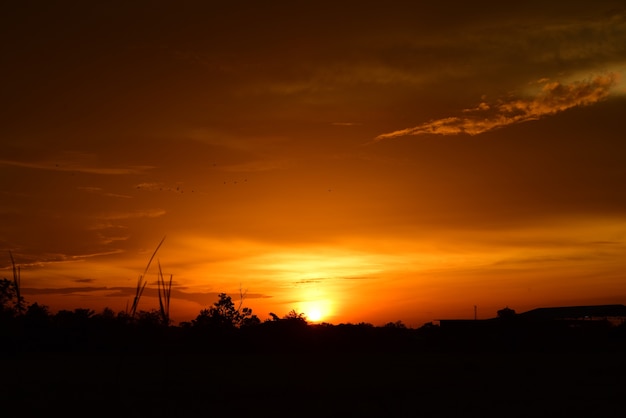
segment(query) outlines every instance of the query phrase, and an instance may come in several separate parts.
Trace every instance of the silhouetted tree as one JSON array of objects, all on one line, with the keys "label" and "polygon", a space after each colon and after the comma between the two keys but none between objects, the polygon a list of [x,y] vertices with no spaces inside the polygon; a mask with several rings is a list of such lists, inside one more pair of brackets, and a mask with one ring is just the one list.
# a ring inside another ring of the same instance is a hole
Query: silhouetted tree
[{"label": "silhouetted tree", "polygon": [[299,313],[295,310],[291,310],[287,315],[285,315],[283,319],[287,320],[300,322],[307,323],[306,315],[303,313]]},{"label": "silhouetted tree", "polygon": [[88,325],[89,319],[96,313],[90,309],[81,308],[77,308],[72,311],[67,310],[63,309],[58,312],[54,317],[56,323],[61,326],[68,327],[74,327],[78,326],[83,327]]},{"label": "silhouetted tree", "polygon": [[93,315],[90,320],[90,325],[97,331],[103,342],[109,345],[114,345],[114,339],[120,338],[124,331],[129,329],[130,321],[125,320],[126,314],[123,310],[121,313],[121,317],[110,308],[106,307],[101,312]]},{"label": "silhouetted tree", "polygon": [[272,312],[270,312],[269,315],[270,315],[272,319],[268,321],[280,321],[280,317],[279,316]]},{"label": "silhouetted tree", "polygon": [[260,322],[257,316],[252,314],[252,309],[245,307],[239,310],[235,306],[231,297],[224,293],[218,295],[218,301],[212,306],[207,309],[201,310],[199,315],[192,322],[192,326],[197,327],[203,327],[227,329],[257,324]]},{"label": "silhouetted tree", "polygon": [[392,328],[405,329],[407,328],[405,324],[400,320],[393,322],[389,322],[384,325],[385,328]]},{"label": "silhouetted tree", "polygon": [[8,318],[23,314],[25,310],[25,303],[24,299],[21,295],[21,282],[20,267],[16,264],[12,253],[10,251],[9,253],[12,265],[13,281],[3,278],[0,282],[0,318]]},{"label": "silhouetted tree", "polygon": [[163,324],[162,316],[160,310],[153,309],[149,311],[141,310],[136,312],[134,320],[138,326],[142,327],[150,327],[154,328]]},{"label": "silhouetted tree", "polygon": [[280,330],[287,332],[291,332],[296,331],[300,329],[306,329],[308,326],[308,324],[305,313],[300,313],[294,310],[292,310],[281,318],[280,318],[274,313],[270,312],[271,320],[268,320],[264,323],[273,329]]},{"label": "silhouetted tree", "polygon": [[15,316],[17,312],[17,297],[13,282],[5,278],[0,280],[0,318],[11,318]]},{"label": "silhouetted tree", "polygon": [[516,315],[516,314],[515,310],[511,309],[507,306],[507,307],[497,311],[497,317],[500,318],[510,318]]},{"label": "silhouetted tree", "polygon": [[119,323],[127,325],[133,322],[134,320],[130,313],[126,310],[127,311],[120,311],[116,316],[116,318]]},{"label": "silhouetted tree", "polygon": [[94,318],[100,321],[114,321],[116,317],[116,315],[112,308],[106,307],[101,311],[101,312],[94,315]]},{"label": "silhouetted tree", "polygon": [[252,309],[247,307],[244,307],[240,312],[239,326],[244,327],[256,325],[260,324],[260,320],[257,316],[252,313]]},{"label": "silhouetted tree", "polygon": [[51,321],[51,315],[47,306],[34,303],[27,307],[25,314],[23,315],[24,323],[28,326],[34,328],[43,328],[49,326]]}]

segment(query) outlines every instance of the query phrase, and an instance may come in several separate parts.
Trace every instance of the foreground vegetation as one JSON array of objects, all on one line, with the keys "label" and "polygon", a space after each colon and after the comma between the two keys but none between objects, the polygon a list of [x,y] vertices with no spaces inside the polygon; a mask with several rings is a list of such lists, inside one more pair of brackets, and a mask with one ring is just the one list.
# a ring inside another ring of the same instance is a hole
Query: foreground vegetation
[{"label": "foreground vegetation", "polygon": [[51,313],[47,307],[35,303],[27,304],[22,298],[14,281],[2,279],[0,283],[0,350],[18,352],[74,352],[193,351],[230,353],[311,352],[387,352],[391,351],[430,352],[495,352],[563,350],[619,350],[626,347],[626,324],[613,325],[607,321],[596,321],[583,327],[573,327],[567,322],[530,323],[515,321],[515,316],[503,315],[488,326],[450,330],[429,323],[416,329],[406,327],[400,320],[380,327],[367,323],[349,324],[309,324],[304,315],[293,311],[282,317],[270,312],[271,319],[261,321],[251,310],[243,305],[243,293],[237,305],[228,294],[222,293],[214,304],[200,311],[195,319],[175,325],[171,324],[167,311],[162,304],[158,310],[144,311],[133,309],[117,312],[107,308],[98,313],[89,309],[79,308]]},{"label": "foreground vegetation", "polygon": [[13,261],[13,280],[0,279],[0,354],[3,359],[0,386],[1,417],[47,416],[158,417],[230,416],[317,417],[447,417],[470,416],[490,417],[619,416],[626,390],[626,325],[597,321],[574,327],[565,322],[529,323],[516,320],[513,310],[498,311],[499,318],[483,326],[449,330],[429,323],[415,330],[397,322],[378,327],[368,324],[309,324],[305,316],[293,311],[281,317],[270,312],[271,318],[262,322],[244,303],[245,294],[240,291],[238,304],[228,294],[221,294],[214,304],[200,311],[194,320],[173,326],[169,316],[169,297],[172,279],[164,277],[159,264],[159,309],[147,311],[137,310],[153,255],[143,275],[139,277],[136,294],[130,307],[119,313],[107,308],[100,312],[82,308],[51,313],[46,306],[26,302],[20,292],[20,271]]},{"label": "foreground vegetation", "polygon": [[304,316],[295,312],[261,322],[250,309],[236,305],[226,293],[191,321],[174,326],[164,319],[164,309],[149,311],[96,312],[86,309],[64,310],[53,314],[37,303],[27,304],[16,293],[14,283],[5,279],[0,282],[0,354],[4,357],[0,394],[3,416],[12,417],[61,415],[66,416],[141,416],[164,417],[176,416],[371,417],[446,417],[469,416],[491,417],[618,416],[626,389],[626,325],[601,324],[587,328],[540,327],[531,329],[504,318],[490,329],[449,332],[431,323],[414,330],[396,322],[379,327],[368,324],[308,324]]},{"label": "foreground vegetation", "polygon": [[19,301],[8,280],[1,280],[0,285],[1,302],[0,321],[2,328],[0,334],[1,350],[28,351],[92,351],[109,352],[148,350],[154,351],[178,349],[241,352],[264,351],[282,348],[303,350],[322,349],[324,345],[338,349],[342,347],[358,348],[392,346],[407,344],[416,334],[400,322],[390,323],[382,327],[375,327],[369,323],[335,325],[329,324],[309,324],[303,314],[292,311],[282,317],[270,312],[271,319],[261,321],[249,308],[235,305],[231,297],[222,293],[213,305],[200,311],[196,318],[191,321],[173,325],[165,320],[161,310],[115,312],[108,308],[98,313],[89,309],[62,310],[53,314],[45,306],[34,303],[29,305]]}]

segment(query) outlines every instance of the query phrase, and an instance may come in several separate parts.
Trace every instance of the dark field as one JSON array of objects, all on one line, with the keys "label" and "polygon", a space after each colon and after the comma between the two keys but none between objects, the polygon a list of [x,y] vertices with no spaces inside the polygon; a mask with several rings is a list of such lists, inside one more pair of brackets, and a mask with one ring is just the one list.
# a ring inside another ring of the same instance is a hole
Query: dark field
[{"label": "dark field", "polygon": [[62,311],[52,316],[33,304],[25,314],[7,316],[0,323],[0,354],[2,358],[1,418],[62,416],[101,417],[603,417],[624,417],[626,400],[626,321],[616,325],[607,320],[537,320],[515,315],[484,321],[459,321],[439,326],[428,323],[416,330],[394,322],[378,328],[368,324],[309,324],[299,315],[252,323],[233,321],[240,316],[214,312],[189,323],[171,326],[152,316],[100,315],[84,310]]},{"label": "dark field", "polygon": [[205,354],[194,351],[126,353],[14,353],[5,359],[2,369],[3,417],[45,416],[232,417],[282,416],[289,417],[623,417],[626,397],[626,353],[622,350],[579,350],[574,348],[566,351],[453,352],[368,351],[243,353],[231,354],[214,352]]}]

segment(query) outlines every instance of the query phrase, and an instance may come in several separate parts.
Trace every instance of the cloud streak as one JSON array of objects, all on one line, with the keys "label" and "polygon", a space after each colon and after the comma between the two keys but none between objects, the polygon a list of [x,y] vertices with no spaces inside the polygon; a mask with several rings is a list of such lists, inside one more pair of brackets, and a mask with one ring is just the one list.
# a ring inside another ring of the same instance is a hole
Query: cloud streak
[{"label": "cloud streak", "polygon": [[99,187],[87,186],[78,186],[77,189],[88,193],[101,195],[107,197],[120,198],[129,199],[133,197],[129,195],[124,195],[120,194],[107,192],[103,190],[103,189]]},{"label": "cloud streak", "polygon": [[140,166],[125,168],[116,168],[94,167],[76,165],[66,165],[49,162],[27,162],[5,159],[0,161],[0,165],[4,165],[30,169],[56,171],[71,172],[77,172],[89,174],[108,175],[117,175],[140,174],[154,167],[147,166]]},{"label": "cloud streak", "polygon": [[131,212],[124,212],[105,214],[100,218],[107,220],[122,220],[127,219],[150,218],[157,218],[162,216],[166,214],[166,211],[162,209],[149,209],[147,210],[139,210]]},{"label": "cloud streak", "polygon": [[589,79],[566,83],[544,79],[537,82],[541,87],[534,95],[524,98],[510,98],[501,100],[493,104],[482,102],[477,107],[463,110],[464,116],[454,116],[433,120],[414,127],[383,134],[377,136],[374,141],[379,141],[403,136],[424,135],[453,135],[462,134],[475,135],[514,124],[535,120],[567,110],[574,107],[591,105],[607,98],[613,87],[617,85],[617,74],[610,73],[606,75],[600,75]]}]

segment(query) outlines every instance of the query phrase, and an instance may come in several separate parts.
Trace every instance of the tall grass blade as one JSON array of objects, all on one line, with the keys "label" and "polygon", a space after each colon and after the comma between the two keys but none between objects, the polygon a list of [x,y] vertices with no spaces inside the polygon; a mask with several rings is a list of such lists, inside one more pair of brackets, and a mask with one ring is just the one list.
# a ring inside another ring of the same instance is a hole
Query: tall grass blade
[{"label": "tall grass blade", "polygon": [[139,301],[142,295],[147,283],[145,277],[154,258],[165,239],[164,236],[157,246],[155,250],[149,260],[143,274],[139,276],[136,288],[136,291],[131,308],[130,313],[131,318],[134,318],[135,316]]},{"label": "tall grass blade", "polygon": [[173,275],[170,275],[169,281],[167,283],[165,280],[160,263],[159,261],[158,266],[159,270],[157,283],[158,287],[158,292],[160,312],[162,321],[164,325],[169,325],[170,320],[169,315],[170,300]]},{"label": "tall grass blade", "polygon": [[11,251],[9,251],[10,256],[12,265],[13,281],[14,288],[16,295],[17,300],[15,307],[18,313],[19,314],[23,313],[24,309],[24,305],[23,300],[21,294],[21,271],[20,267],[16,265],[15,260]]}]

